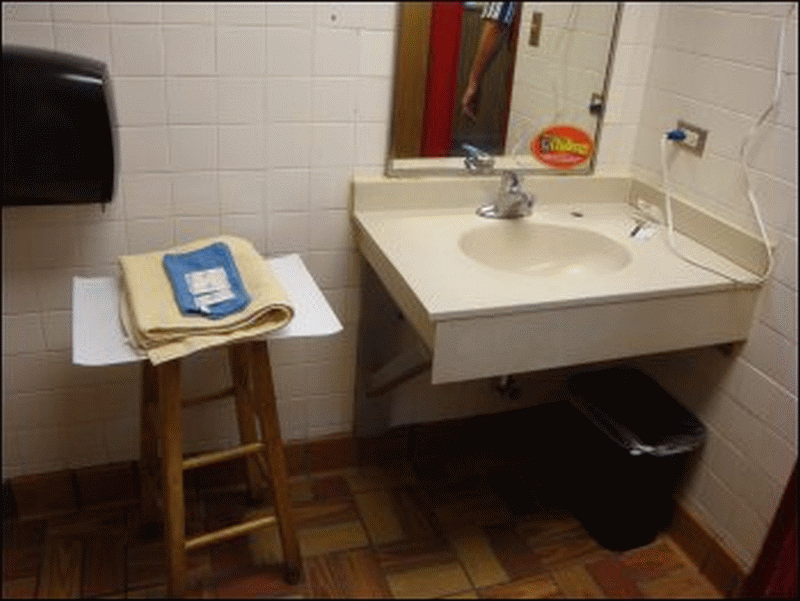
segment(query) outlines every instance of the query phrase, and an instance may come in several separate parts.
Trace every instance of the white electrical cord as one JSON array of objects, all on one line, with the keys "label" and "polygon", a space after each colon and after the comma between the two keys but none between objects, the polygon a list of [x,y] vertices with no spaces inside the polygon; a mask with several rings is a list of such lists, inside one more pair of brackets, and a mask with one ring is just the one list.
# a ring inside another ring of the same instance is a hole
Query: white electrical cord
[{"label": "white electrical cord", "polygon": [[778,104],[782,85],[782,79],[785,33],[790,23],[790,18],[795,6],[792,2],[780,31],[777,61],[775,86],[771,103],[755,123],[751,127],[748,133],[744,138],[740,150],[740,161],[744,174],[747,187],[747,194],[761,234],[767,256],[767,267],[765,273],[754,280],[741,280],[697,262],[680,252],[675,246],[671,196],[669,191],[667,163],[666,159],[668,136],[661,136],[661,156],[663,185],[665,196],[665,203],[667,227],[667,237],[668,245],[675,254],[690,263],[741,284],[761,284],[769,277],[774,265],[773,255],[761,214],[751,185],[750,172],[746,159],[752,139],[763,124],[768,116]]}]

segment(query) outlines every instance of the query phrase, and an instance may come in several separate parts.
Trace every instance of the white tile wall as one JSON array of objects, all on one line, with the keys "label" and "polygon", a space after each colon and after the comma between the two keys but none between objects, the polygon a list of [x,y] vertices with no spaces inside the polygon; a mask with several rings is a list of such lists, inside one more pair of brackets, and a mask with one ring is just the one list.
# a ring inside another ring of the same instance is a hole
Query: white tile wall
[{"label": "white tile wall", "polygon": [[[351,431],[354,346],[358,299],[356,262],[347,209],[354,167],[381,168],[388,128],[395,18],[395,4],[331,5],[308,3],[19,3],[3,3],[3,42],[50,48],[93,57],[108,62],[116,95],[122,167],[115,200],[103,213],[96,207],[12,207],[3,209],[3,477],[135,458],[138,451],[138,367],[84,368],[71,365],[71,280],[74,275],[113,275],[118,254],[143,252],[222,232],[248,237],[262,253],[300,252],[346,327],[343,333],[317,344],[278,346],[274,353],[292,368],[276,367],[282,425],[286,439]],[[187,447],[214,446],[237,436],[232,414],[223,406],[187,417]],[[224,357],[212,357],[186,367],[196,388],[208,390],[227,372]]]},{"label": "white tile wall", "polygon": [[[730,357],[724,358],[715,351],[678,353],[665,362],[662,357],[639,362],[684,404],[694,408],[710,429],[700,466],[683,492],[682,500],[729,549],[746,570],[754,563],[787,479],[797,459],[797,205],[797,13],[795,9],[786,40],[783,90],[778,108],[769,117],[748,160],[754,171],[753,185],[772,241],[778,243],[775,269],[763,289],[748,341]],[[710,130],[705,151],[701,158],[676,152],[668,176],[683,197],[757,234],[758,229],[745,194],[738,154],[744,136],[770,102],[774,85],[778,34],[791,3],[660,3],[650,66],[646,73],[644,97],[631,166],[632,173],[660,186],[661,174],[658,137],[680,118]],[[706,368],[721,361],[726,375],[702,373]]]},{"label": "white tile wall", "polygon": [[[218,112],[217,117],[220,124],[239,124],[256,123],[263,119],[264,111],[264,81],[260,78],[242,78],[232,77],[217,79],[217,89],[209,89],[212,100],[209,104],[208,114],[215,114],[214,111],[217,106],[214,101],[218,98]],[[268,89],[272,87],[272,82],[269,83]]]},{"label": "white tile wall", "polygon": [[[67,50],[109,61],[118,104],[123,169],[116,199],[103,213],[92,207],[3,208],[3,477],[134,458],[138,452],[138,372],[136,367],[82,368],[70,364],[71,280],[74,275],[112,275],[118,252],[140,252],[223,231],[245,235],[266,253],[300,252],[346,327],[343,333],[325,341],[277,341],[271,343],[282,428],[286,439],[350,431],[352,424],[352,377],[359,301],[358,266],[346,215],[352,173],[381,171],[388,132],[395,8],[392,3],[157,3],[3,3],[3,42]],[[785,92],[752,157],[756,193],[761,197],[771,238],[778,243],[775,271],[765,289],[749,342],[730,358],[709,348],[653,358],[640,364],[708,424],[708,444],[682,500],[747,568],[755,558],[797,452],[797,13],[786,46]],[[599,171],[630,173],[656,184],[660,182],[657,136],[681,117],[711,130],[704,157],[676,156],[672,176],[682,195],[749,228],[754,224],[741,193],[736,162],[741,137],[768,102],[774,75],[774,46],[787,3],[626,3],[598,163]],[[187,446],[205,447],[236,437],[232,412],[222,407],[187,417]],[[197,386],[212,384],[226,373],[224,358],[210,358],[211,364],[191,365]]]}]

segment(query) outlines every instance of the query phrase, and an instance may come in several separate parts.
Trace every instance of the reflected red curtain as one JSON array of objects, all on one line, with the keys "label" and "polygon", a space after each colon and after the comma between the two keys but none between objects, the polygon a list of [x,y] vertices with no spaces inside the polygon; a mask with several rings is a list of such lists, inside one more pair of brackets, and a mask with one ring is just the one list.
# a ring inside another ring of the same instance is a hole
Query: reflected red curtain
[{"label": "reflected red curtain", "polygon": [[797,529],[797,463],[796,463],[758,559],[751,573],[744,582],[742,597],[761,598],[797,598],[798,562]]},{"label": "reflected red curtain", "polygon": [[462,2],[433,2],[431,14],[429,63],[426,86],[421,153],[425,157],[434,157],[449,156],[452,145],[452,118],[457,92],[463,9]]}]

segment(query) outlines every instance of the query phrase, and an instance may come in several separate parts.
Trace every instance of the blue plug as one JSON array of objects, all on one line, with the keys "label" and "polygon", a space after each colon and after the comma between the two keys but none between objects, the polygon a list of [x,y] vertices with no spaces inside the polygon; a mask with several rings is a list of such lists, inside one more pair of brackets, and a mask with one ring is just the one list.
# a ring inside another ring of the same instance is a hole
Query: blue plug
[{"label": "blue plug", "polygon": [[678,141],[682,141],[686,138],[686,134],[683,130],[679,129],[675,129],[665,133],[668,140]]}]

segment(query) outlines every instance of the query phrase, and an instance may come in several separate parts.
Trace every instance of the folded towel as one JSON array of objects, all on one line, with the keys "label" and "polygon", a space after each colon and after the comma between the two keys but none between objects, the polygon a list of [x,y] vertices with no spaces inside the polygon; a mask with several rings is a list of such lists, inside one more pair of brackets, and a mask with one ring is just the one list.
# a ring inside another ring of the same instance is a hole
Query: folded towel
[{"label": "folded towel", "polygon": [[163,264],[172,285],[176,301],[183,315],[202,314],[212,319],[218,319],[242,310],[250,302],[250,298],[243,284],[234,260],[226,244],[215,243],[198,250],[180,254],[164,254]]},{"label": "folded towel", "polygon": [[[118,257],[121,268],[120,320],[132,345],[145,351],[154,365],[189,354],[201,349],[229,343],[236,340],[260,336],[287,324],[295,313],[283,288],[269,265],[248,241],[230,236],[221,237],[199,240],[170,250]],[[216,243],[226,244],[241,276],[243,287],[250,296],[250,303],[238,312],[212,320],[198,314],[184,315],[176,303],[172,285],[163,264],[165,254],[182,254],[202,249]]]}]

